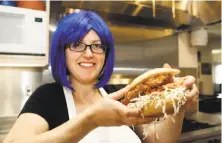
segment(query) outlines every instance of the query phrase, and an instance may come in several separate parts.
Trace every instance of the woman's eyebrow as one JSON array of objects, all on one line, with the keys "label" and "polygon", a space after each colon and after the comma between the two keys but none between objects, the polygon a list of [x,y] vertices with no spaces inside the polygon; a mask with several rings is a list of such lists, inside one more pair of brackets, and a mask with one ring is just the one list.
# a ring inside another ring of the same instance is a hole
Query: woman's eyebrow
[{"label": "woman's eyebrow", "polygon": [[92,41],[92,43],[98,42],[102,42],[99,40],[96,40]]},{"label": "woman's eyebrow", "polygon": [[[101,43],[101,40],[94,40],[90,43],[94,43],[99,42]],[[85,41],[81,40],[78,42],[82,42],[85,43],[83,42]]]}]

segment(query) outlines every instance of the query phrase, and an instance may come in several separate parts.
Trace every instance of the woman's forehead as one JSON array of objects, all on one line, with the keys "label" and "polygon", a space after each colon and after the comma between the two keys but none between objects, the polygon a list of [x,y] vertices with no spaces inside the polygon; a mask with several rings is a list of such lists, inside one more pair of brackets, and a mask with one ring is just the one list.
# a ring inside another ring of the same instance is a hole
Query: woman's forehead
[{"label": "woman's forehead", "polygon": [[86,42],[101,42],[101,40],[97,33],[93,30],[90,30],[81,40],[81,41]]}]

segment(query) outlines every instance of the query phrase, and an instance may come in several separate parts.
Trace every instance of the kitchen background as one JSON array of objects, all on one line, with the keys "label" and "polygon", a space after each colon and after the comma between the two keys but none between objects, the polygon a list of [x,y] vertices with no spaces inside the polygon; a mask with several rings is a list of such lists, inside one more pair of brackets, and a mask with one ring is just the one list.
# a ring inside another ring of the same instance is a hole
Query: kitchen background
[{"label": "kitchen background", "polygon": [[109,1],[17,1],[9,1],[5,0],[0,2],[0,85],[0,143],[14,123],[18,114],[25,102],[36,88],[44,83],[53,82],[53,79],[50,73],[50,67],[48,58],[50,41],[51,36],[55,30],[59,19],[70,13],[82,9],[86,9],[95,11],[105,19],[113,34],[115,42],[116,54],[115,67],[114,72],[109,84],[114,84],[120,87],[131,82],[135,77],[144,72],[153,68],[161,67],[165,63],[169,63],[172,67],[181,69],[180,76],[193,75],[197,80],[197,85],[200,92],[198,105],[188,110],[184,121],[182,134],[179,142],[208,143],[217,143],[221,142],[221,87],[222,83],[221,42],[221,1],[191,1],[186,0],[174,1],[117,1],[113,2]]}]

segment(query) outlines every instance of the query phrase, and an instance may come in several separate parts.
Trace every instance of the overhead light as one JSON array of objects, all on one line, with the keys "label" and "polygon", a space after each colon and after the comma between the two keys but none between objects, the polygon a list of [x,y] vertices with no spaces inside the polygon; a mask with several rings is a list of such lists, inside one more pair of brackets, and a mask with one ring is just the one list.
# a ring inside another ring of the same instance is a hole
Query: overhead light
[{"label": "overhead light", "polygon": [[76,13],[80,12],[80,9],[77,9],[69,8],[68,12],[71,13],[75,12]]},{"label": "overhead light", "polygon": [[55,32],[57,27],[55,25],[51,25],[50,24],[49,29],[51,32]]},{"label": "overhead light", "polygon": [[73,7],[72,9],[71,7],[69,10],[69,13],[73,13],[74,11]]},{"label": "overhead light", "polygon": [[155,0],[152,0],[152,11],[153,17],[156,17],[156,11]]},{"label": "overhead light", "polygon": [[75,9],[74,11],[75,13],[79,13],[80,11],[80,9]]},{"label": "overhead light", "polygon": [[176,16],[175,11],[175,0],[172,0],[172,10],[173,18],[177,17]]},{"label": "overhead light", "polygon": [[221,49],[214,49],[213,51],[212,49],[212,54],[221,54],[222,53]]}]

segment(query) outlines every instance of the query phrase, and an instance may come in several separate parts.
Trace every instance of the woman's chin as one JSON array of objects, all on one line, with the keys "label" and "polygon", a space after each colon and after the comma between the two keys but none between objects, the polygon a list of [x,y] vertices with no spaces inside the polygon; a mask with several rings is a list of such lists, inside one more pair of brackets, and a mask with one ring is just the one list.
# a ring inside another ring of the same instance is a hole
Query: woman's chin
[{"label": "woman's chin", "polygon": [[92,75],[87,75],[83,74],[85,75],[72,76],[71,79],[71,80],[76,81],[80,83],[87,84],[95,84],[97,81],[97,77],[91,74]]},{"label": "woman's chin", "polygon": [[88,77],[84,77],[83,79],[82,77],[80,81],[85,84],[95,84],[97,80],[95,79],[97,78]]}]

